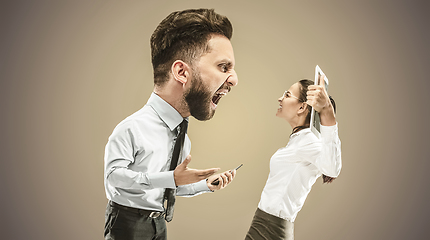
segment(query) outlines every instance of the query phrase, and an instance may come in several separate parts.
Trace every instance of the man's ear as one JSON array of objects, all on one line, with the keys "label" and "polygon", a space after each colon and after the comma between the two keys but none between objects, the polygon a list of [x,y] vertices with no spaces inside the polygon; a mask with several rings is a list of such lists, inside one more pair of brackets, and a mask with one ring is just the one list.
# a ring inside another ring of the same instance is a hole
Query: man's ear
[{"label": "man's ear", "polygon": [[177,60],[172,64],[171,71],[172,75],[174,79],[175,80],[179,82],[183,85],[188,81],[188,77],[190,76],[190,66],[181,60]]}]

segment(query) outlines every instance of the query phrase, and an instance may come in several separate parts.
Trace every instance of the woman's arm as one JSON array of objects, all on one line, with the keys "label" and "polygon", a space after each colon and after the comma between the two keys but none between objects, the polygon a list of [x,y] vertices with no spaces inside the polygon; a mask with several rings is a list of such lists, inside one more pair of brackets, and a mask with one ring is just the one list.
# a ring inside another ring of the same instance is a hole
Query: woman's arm
[{"label": "woman's arm", "polygon": [[342,165],[341,156],[341,142],[338,135],[338,128],[337,123],[333,126],[321,126],[321,152],[319,157],[317,157],[315,164],[323,174],[332,177],[337,177],[340,173]]},{"label": "woman's arm", "polygon": [[327,176],[332,177],[337,177],[340,173],[342,165],[341,160],[341,142],[338,136],[338,128],[337,124],[332,126],[321,126],[321,137],[318,139],[312,132],[308,132],[305,138],[302,139],[303,142],[300,145],[298,152],[303,159],[310,162],[317,167],[320,172]]},{"label": "woman's arm", "polygon": [[315,161],[315,164],[323,174],[332,177],[336,177],[339,175],[341,168],[341,143],[338,134],[338,128],[335,115],[335,110],[325,89],[325,81],[323,80],[324,76],[320,75],[320,85],[313,85],[309,86],[307,94],[307,103],[313,107],[319,114],[321,123],[321,151]]}]

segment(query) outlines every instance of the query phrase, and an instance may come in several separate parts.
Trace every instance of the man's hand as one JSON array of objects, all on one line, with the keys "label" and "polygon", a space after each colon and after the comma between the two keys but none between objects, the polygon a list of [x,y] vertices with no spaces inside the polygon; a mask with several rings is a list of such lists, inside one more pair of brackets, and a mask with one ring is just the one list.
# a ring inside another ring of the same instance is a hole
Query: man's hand
[{"label": "man's hand", "polygon": [[[214,175],[208,178],[207,181],[208,188],[212,191],[219,190],[224,188],[233,181],[234,178],[236,174],[236,170],[230,170],[220,174]],[[213,185],[210,183],[218,179],[219,183],[218,185]]]},{"label": "man's hand", "polygon": [[319,85],[312,85],[308,86],[307,99],[306,103],[314,108],[318,112],[320,116],[321,124],[325,126],[331,126],[336,124],[336,120],[333,108],[326,90],[325,91],[325,86],[324,75],[320,75],[319,80]]},{"label": "man's hand", "polygon": [[174,178],[176,186],[186,185],[189,184],[198,182],[211,176],[218,171],[219,171],[219,168],[214,168],[202,170],[188,168],[187,166],[191,161],[191,155],[188,155],[186,159],[179,165],[175,168],[174,173]]}]

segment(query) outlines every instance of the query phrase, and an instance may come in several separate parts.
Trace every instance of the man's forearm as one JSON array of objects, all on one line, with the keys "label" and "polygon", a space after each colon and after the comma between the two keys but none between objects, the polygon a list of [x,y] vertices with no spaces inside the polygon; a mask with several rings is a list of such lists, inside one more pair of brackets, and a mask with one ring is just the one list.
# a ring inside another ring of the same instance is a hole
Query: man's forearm
[{"label": "man's forearm", "polygon": [[106,177],[106,179],[111,186],[126,189],[135,189],[150,190],[156,188],[176,188],[175,183],[173,177],[173,171],[162,172],[148,173],[136,172],[124,167],[119,167],[110,172]]}]

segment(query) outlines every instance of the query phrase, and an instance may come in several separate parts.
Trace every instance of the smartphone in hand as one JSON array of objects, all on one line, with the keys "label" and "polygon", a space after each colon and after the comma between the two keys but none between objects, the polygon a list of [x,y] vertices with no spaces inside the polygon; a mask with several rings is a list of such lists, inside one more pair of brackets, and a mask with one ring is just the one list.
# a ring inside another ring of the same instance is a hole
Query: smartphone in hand
[{"label": "smartphone in hand", "polygon": [[[215,186],[219,185],[219,179],[215,179],[211,184],[211,185],[215,185]],[[234,169],[234,170],[238,170],[243,164],[240,164],[239,166]],[[232,170],[229,171],[232,172]]]}]

